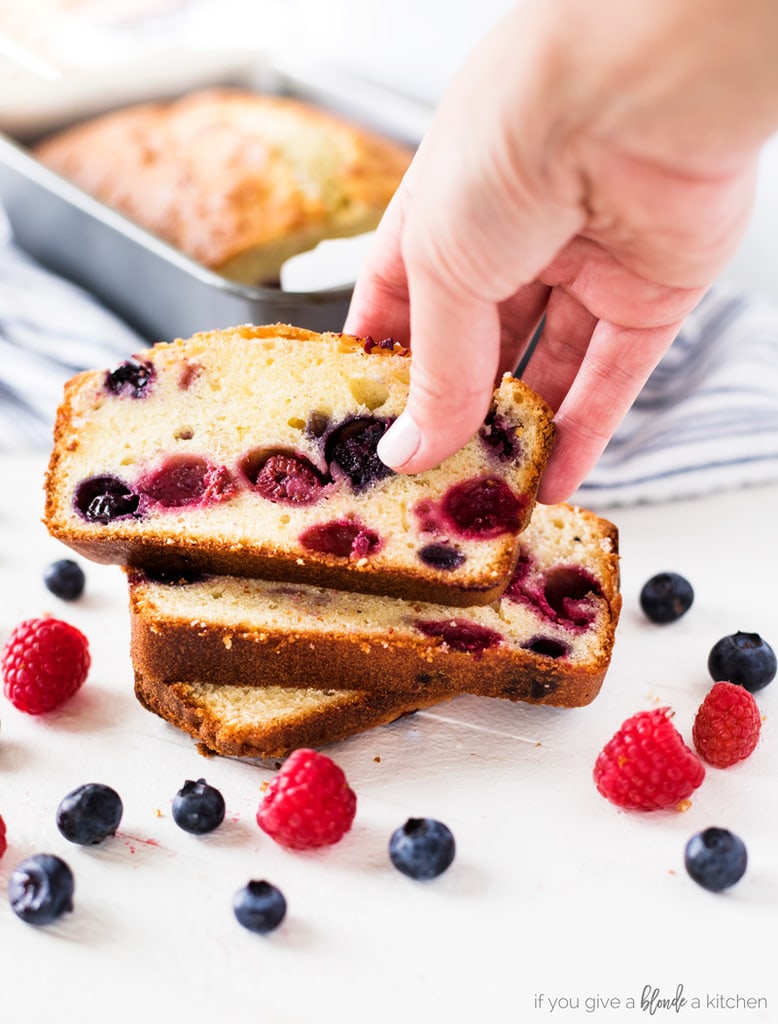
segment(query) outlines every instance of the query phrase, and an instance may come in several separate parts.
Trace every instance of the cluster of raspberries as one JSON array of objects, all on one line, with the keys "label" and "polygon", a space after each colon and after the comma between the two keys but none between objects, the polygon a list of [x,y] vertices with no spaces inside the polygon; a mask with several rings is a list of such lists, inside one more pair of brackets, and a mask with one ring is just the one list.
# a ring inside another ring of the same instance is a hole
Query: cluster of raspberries
[{"label": "cluster of raspberries", "polygon": [[705,779],[705,763],[717,768],[727,768],[749,757],[757,745],[761,730],[761,714],[754,696],[741,686],[726,680],[714,684],[697,711],[692,728],[692,750],[672,723],[673,712],[667,707],[641,711],[627,719],[598,755],[594,769],[594,780],[599,792],[617,806],[631,810],[649,811],[681,807]]}]

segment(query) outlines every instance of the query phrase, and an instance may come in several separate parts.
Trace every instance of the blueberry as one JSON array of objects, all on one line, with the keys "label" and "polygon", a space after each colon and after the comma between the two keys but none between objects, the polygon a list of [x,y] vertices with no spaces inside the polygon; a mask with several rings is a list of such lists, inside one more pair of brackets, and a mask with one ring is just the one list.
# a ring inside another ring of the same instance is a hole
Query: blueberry
[{"label": "blueberry", "polygon": [[44,584],[50,592],[61,599],[67,601],[74,601],[81,597],[85,586],[85,575],[83,570],[75,561],[68,559],[62,559],[49,564],[44,573]]},{"label": "blueberry", "polygon": [[325,446],[325,454],[328,462],[337,465],[348,478],[355,491],[363,490],[371,484],[392,475],[393,471],[381,461],[377,453],[377,444],[390,425],[390,421],[367,416],[354,418],[341,424],[328,436]]},{"label": "blueberry", "polygon": [[517,459],[521,448],[517,426],[504,417],[499,415],[494,408],[488,415],[479,433],[480,438],[487,447],[500,461],[505,462]]},{"label": "blueberry", "polygon": [[778,666],[775,651],[759,634],[739,632],[721,638],[711,649],[708,660],[708,669],[714,681],[728,681],[741,686],[750,692],[754,692],[764,687],[775,677]]},{"label": "blueberry", "polygon": [[138,399],[146,396],[148,386],[154,375],[154,367],[149,363],[134,358],[123,362],[114,370],[106,374],[105,381],[105,386],[108,391],[116,395]]},{"label": "blueberry", "polygon": [[139,496],[131,491],[129,487],[117,478],[111,476],[89,477],[80,483],[76,491],[74,499],[75,507],[87,521],[100,523],[104,525],[114,519],[134,514],[138,510]]},{"label": "blueberry", "polygon": [[423,563],[433,568],[450,571],[458,568],[466,561],[466,556],[456,548],[444,543],[430,543],[421,548],[418,553],[420,558]]},{"label": "blueberry", "polygon": [[57,856],[48,854],[36,854],[23,861],[12,871],[8,885],[9,902],[14,913],[25,922],[37,925],[49,924],[73,909],[74,877],[68,865]]},{"label": "blueberry", "polygon": [[213,831],[222,823],[225,815],[225,803],[221,793],[202,778],[196,781],[187,780],[175,796],[172,806],[172,813],[176,824],[185,831],[194,834],[203,834]]},{"label": "blueberry", "polygon": [[153,566],[148,566],[139,574],[139,578],[145,575],[146,579],[152,582],[174,587],[183,587],[201,582],[208,577],[199,571],[188,567],[179,569]]},{"label": "blueberry", "polygon": [[452,864],[455,854],[455,842],[452,833],[445,824],[430,818],[409,818],[404,825],[399,828],[392,834],[389,845],[389,856],[395,867],[404,874],[414,879],[423,880],[433,879],[443,873]]},{"label": "blueberry", "polygon": [[536,636],[521,645],[523,649],[525,649],[542,656],[555,659],[564,657],[570,653],[570,648],[564,643],[554,638],[541,636]]},{"label": "blueberry", "polygon": [[287,906],[286,901],[280,890],[266,881],[253,880],[236,893],[233,903],[234,916],[242,926],[255,933],[264,934],[270,932],[280,925],[286,914]]},{"label": "blueberry", "polygon": [[66,795],[61,801],[56,812],[56,824],[61,834],[69,841],[81,845],[94,845],[115,834],[123,813],[123,805],[120,797],[111,787],[98,783],[86,783]]},{"label": "blueberry", "polygon": [[646,616],[655,623],[667,623],[675,621],[685,614],[692,605],[694,597],[693,588],[683,576],[672,572],[666,572],[655,575],[644,584],[640,594],[640,604]]},{"label": "blueberry", "polygon": [[709,891],[718,892],[730,887],[740,880],[744,874],[747,866],[747,853],[745,845],[741,839],[725,828],[710,827],[692,836],[685,847],[685,867],[692,879]]}]

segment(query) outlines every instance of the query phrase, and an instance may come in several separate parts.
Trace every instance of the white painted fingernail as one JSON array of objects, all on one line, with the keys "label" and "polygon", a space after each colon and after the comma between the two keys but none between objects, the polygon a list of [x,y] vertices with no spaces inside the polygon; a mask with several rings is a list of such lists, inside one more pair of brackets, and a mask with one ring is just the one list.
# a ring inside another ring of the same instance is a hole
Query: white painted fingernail
[{"label": "white painted fingernail", "polygon": [[421,434],[417,425],[407,412],[403,412],[380,440],[377,447],[377,454],[383,463],[393,469],[399,469],[415,455],[419,448],[421,441]]}]

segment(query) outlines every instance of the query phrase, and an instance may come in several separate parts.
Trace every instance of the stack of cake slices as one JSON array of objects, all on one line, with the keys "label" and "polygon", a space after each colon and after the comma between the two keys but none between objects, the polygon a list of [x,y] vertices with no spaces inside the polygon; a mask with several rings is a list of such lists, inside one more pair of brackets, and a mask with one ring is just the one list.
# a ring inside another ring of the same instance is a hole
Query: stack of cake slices
[{"label": "stack of cake slices", "polygon": [[409,352],[393,342],[316,333],[278,324],[208,332],[152,347],[113,369],[79,374],[68,383],[58,414],[46,485],[45,522],[51,534],[91,560],[124,565],[128,581],[135,691],[142,705],[195,738],[203,751],[241,757],[280,759],[299,746],[320,747],[462,693],[568,707],[587,705],[598,693],[609,665],[620,608],[617,532],[613,524],[580,507],[537,505],[535,495],[553,440],[552,410],[522,382],[507,374],[498,385],[482,429],[466,446],[435,469],[411,476],[392,473],[378,458],[375,446],[408,400]]}]

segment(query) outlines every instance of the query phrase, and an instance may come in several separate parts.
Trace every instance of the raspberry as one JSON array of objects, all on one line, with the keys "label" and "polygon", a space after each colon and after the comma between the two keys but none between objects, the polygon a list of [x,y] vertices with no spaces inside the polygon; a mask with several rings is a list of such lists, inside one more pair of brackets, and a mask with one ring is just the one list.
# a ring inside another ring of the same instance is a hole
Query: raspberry
[{"label": "raspberry", "polygon": [[597,789],[607,799],[618,806],[632,810],[653,810],[677,807],[702,783],[706,770],[695,753],[688,748],[670,720],[672,713],[668,707],[653,710],[638,712],[626,721],[598,755],[593,774]]},{"label": "raspberry", "polygon": [[693,725],[692,734],[693,743],[699,755],[707,762],[717,768],[729,767],[750,756],[758,742],[761,729],[761,716],[755,699],[749,691],[729,681],[720,681],[713,686],[698,709]]},{"label": "raspberry", "polygon": [[342,770],[327,756],[307,748],[301,748],[291,753],[270,785],[257,813],[257,824],[284,848],[299,850],[312,849],[337,843],[351,827],[356,811],[356,796],[349,786]]},{"label": "raspberry", "polygon": [[34,715],[54,710],[72,697],[83,684],[87,676],[91,661],[86,637],[72,625],[52,617],[25,620],[16,626],[5,645],[0,663],[2,668],[5,695],[19,710]]},{"label": "raspberry", "polygon": [[0,814],[0,857],[1,859],[7,848],[6,829],[5,822]]}]

